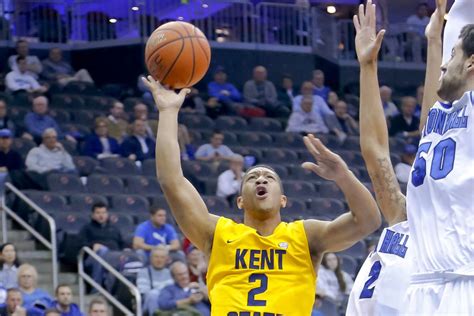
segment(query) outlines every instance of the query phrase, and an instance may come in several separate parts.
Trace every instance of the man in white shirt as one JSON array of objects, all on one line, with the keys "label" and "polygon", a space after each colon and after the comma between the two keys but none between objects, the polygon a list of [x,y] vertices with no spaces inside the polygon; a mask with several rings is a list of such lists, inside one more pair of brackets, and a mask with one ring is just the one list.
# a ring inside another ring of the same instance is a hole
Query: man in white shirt
[{"label": "man in white shirt", "polygon": [[210,143],[202,145],[199,147],[195,154],[196,160],[207,161],[212,161],[229,160],[234,154],[232,150],[227,146],[223,144],[224,140],[224,136],[220,130],[214,130],[213,134],[210,140]]},{"label": "man in white shirt", "polygon": [[399,111],[397,107],[392,101],[391,96],[392,98],[392,89],[389,87],[384,85],[379,88],[381,98],[384,112],[386,120],[387,119],[389,119],[399,114]]},{"label": "man in white shirt", "polygon": [[413,163],[415,159],[417,151],[417,146],[410,144],[405,145],[405,146],[403,154],[401,156],[401,162],[398,163],[394,168],[398,181],[402,183],[407,183],[409,179],[409,177]]},{"label": "man in white shirt", "polygon": [[234,197],[239,193],[244,173],[243,170],[244,159],[243,156],[237,154],[230,157],[230,162],[229,169],[220,174],[218,178],[216,196],[228,199],[230,203]]},{"label": "man in white shirt", "polygon": [[17,54],[9,57],[8,62],[10,69],[13,71],[19,70],[18,69],[17,57],[21,56],[26,59],[27,68],[26,70],[28,74],[37,79],[39,74],[42,72],[43,68],[42,64],[39,59],[35,56],[29,55],[29,45],[27,41],[23,40],[19,40],[16,44],[16,48]]},{"label": "man in white shirt", "polygon": [[8,90],[12,92],[23,90],[29,93],[37,92],[42,93],[47,91],[47,87],[41,86],[35,78],[27,71],[28,67],[26,58],[22,56],[19,56],[15,58],[16,62],[15,65],[17,65],[16,69],[8,73],[5,79],[5,83]]},{"label": "man in white shirt", "polygon": [[300,106],[300,110],[296,111],[294,110],[290,117],[288,121],[287,132],[301,132],[306,133],[325,134],[329,133],[329,130],[325,123],[323,118],[319,111],[313,111],[314,96],[310,95],[311,96],[304,96],[301,100]]},{"label": "man in white shirt", "polygon": [[427,44],[425,36],[425,30],[430,20],[428,13],[428,6],[426,2],[421,2],[423,3],[418,4],[416,14],[411,15],[406,22],[408,29],[407,35],[408,35],[407,45],[411,59],[410,61],[418,62],[422,62],[422,57],[426,55],[426,50]]}]

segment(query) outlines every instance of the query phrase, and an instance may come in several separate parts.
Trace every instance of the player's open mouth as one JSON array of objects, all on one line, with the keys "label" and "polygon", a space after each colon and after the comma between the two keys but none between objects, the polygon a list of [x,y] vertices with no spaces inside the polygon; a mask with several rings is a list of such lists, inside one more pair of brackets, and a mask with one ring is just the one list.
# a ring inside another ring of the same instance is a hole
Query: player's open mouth
[{"label": "player's open mouth", "polygon": [[257,199],[265,199],[268,195],[268,194],[267,190],[265,186],[257,186],[256,191],[256,192]]}]

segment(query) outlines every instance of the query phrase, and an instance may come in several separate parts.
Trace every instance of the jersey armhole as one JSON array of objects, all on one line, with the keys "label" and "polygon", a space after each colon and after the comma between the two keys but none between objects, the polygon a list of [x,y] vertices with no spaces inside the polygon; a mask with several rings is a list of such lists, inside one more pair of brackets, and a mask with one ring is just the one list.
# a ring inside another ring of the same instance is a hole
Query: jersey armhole
[{"label": "jersey armhole", "polygon": [[310,263],[311,261],[312,270],[312,274],[314,279],[316,280],[317,276],[316,272],[316,268],[312,259],[311,253],[309,245],[309,241],[307,236],[305,227],[304,226],[304,220],[300,220],[300,225],[303,232],[303,234],[305,238],[305,243],[306,253],[309,260]]}]

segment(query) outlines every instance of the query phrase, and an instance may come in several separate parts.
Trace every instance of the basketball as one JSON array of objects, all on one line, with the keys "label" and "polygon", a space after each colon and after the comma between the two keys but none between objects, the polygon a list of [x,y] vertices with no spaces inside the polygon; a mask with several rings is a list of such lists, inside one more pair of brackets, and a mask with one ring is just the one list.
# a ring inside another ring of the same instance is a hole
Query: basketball
[{"label": "basketball", "polygon": [[196,27],[190,23],[175,21],[161,25],[153,32],[147,42],[145,50],[145,60],[147,68],[150,74],[163,85],[167,85],[173,89],[179,89],[192,86],[202,79],[209,67],[211,55],[210,46],[204,34]]}]

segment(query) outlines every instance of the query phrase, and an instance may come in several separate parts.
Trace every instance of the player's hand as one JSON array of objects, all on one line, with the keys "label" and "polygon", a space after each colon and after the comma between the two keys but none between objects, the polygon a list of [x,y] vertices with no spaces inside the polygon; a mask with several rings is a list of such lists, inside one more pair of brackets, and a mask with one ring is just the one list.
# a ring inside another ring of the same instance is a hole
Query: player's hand
[{"label": "player's hand", "polygon": [[185,96],[191,91],[187,88],[182,89],[179,93],[176,93],[172,90],[167,89],[151,76],[146,77],[148,78],[142,77],[142,81],[152,94],[155,101],[157,107],[159,111],[169,110],[170,109],[179,110],[184,101]]},{"label": "player's hand", "polygon": [[431,16],[430,21],[425,30],[425,35],[428,40],[441,40],[442,31],[444,23],[444,17],[446,13],[447,0],[436,0],[436,9]]},{"label": "player's hand", "polygon": [[304,137],[304,142],[307,148],[313,156],[317,163],[307,162],[303,163],[301,167],[314,172],[321,177],[325,179],[337,182],[344,180],[350,172],[346,164],[340,156],[332,152],[318,139],[311,134]]},{"label": "player's hand", "polygon": [[385,30],[382,30],[376,35],[376,13],[375,4],[372,4],[371,0],[368,0],[364,13],[364,6],[362,3],[359,7],[359,11],[358,15],[354,15],[353,20],[354,26],[356,30],[356,34],[355,43],[358,60],[361,65],[371,64],[376,62],[377,58],[385,32]]}]

